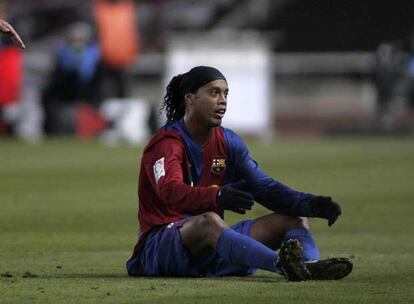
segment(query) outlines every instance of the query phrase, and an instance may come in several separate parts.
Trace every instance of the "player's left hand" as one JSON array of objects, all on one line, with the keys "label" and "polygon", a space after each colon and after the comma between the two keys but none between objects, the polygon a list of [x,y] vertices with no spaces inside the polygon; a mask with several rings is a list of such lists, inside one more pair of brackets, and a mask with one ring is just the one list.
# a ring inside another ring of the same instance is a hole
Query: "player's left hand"
[{"label": "player's left hand", "polygon": [[337,203],[333,201],[331,197],[327,196],[315,196],[309,204],[314,217],[319,217],[324,218],[328,220],[328,226],[332,226],[340,215],[341,215],[342,211],[341,206]]},{"label": "player's left hand", "polygon": [[0,32],[1,32],[7,35],[14,41],[16,45],[23,49],[25,48],[25,46],[22,40],[19,35],[11,25],[7,22],[1,19],[0,20]]}]

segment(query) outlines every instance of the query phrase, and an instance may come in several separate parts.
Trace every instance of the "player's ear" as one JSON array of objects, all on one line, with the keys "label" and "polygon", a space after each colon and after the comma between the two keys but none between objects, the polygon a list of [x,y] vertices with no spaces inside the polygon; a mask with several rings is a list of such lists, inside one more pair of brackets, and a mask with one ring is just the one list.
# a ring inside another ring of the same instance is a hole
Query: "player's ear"
[{"label": "player's ear", "polygon": [[191,105],[193,102],[194,95],[191,93],[186,93],[184,96],[185,103]]}]

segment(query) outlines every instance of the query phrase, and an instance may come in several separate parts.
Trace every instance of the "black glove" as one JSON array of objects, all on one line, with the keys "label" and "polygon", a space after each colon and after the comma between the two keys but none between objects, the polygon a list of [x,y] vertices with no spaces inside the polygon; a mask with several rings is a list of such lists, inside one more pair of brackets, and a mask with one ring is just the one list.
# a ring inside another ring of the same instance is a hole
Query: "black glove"
[{"label": "black glove", "polygon": [[333,225],[339,216],[342,212],[340,205],[332,200],[332,198],[327,196],[316,196],[309,203],[311,211],[314,217],[318,217],[327,219],[328,221],[328,226],[329,226]]},{"label": "black glove", "polygon": [[245,181],[241,179],[241,181],[234,183],[229,184],[222,186],[218,192],[216,201],[219,208],[222,209],[231,210],[237,213],[241,214],[245,214],[247,212],[244,210],[250,210],[254,203],[253,201],[253,197],[250,193],[239,190],[245,185]]}]

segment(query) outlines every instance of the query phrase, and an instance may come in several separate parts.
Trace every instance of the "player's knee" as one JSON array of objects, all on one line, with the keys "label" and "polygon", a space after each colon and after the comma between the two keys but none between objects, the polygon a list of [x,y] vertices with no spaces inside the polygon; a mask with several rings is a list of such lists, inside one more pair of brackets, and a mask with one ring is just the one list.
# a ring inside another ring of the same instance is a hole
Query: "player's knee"
[{"label": "player's knee", "polygon": [[199,214],[198,225],[199,225],[201,229],[209,229],[222,226],[225,225],[225,224],[222,218],[217,214],[213,212],[207,212],[200,215]]},{"label": "player's knee", "polygon": [[299,220],[300,218],[300,223],[301,227],[303,227],[307,229],[310,229],[309,222],[308,218],[306,217],[300,217]]},{"label": "player's knee", "polygon": [[288,228],[293,228],[300,227],[309,228],[307,218],[301,217],[289,217],[289,219],[287,219],[287,224]]},{"label": "player's knee", "polygon": [[218,214],[211,212],[207,212],[198,216],[194,227],[193,228],[197,230],[199,234],[203,235],[203,239],[204,238],[210,243],[214,243],[220,234],[228,227],[223,220]]},{"label": "player's knee", "polygon": [[212,212],[208,212],[193,217],[182,227],[180,231],[182,239],[189,249],[193,249],[204,248],[205,246],[209,246],[213,247],[215,244],[219,235],[228,227],[221,218],[220,216]]},{"label": "player's knee", "polygon": [[299,227],[303,227],[308,229],[309,227],[307,218],[303,217],[295,217],[283,215],[279,215],[279,220],[284,223],[285,229],[287,229]]}]

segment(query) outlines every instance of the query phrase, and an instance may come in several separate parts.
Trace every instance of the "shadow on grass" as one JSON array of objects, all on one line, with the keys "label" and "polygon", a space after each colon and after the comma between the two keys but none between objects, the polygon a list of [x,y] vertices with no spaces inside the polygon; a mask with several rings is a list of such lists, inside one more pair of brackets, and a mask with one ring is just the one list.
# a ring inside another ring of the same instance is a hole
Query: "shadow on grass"
[{"label": "shadow on grass", "polygon": [[37,274],[32,277],[27,278],[30,279],[117,279],[142,280],[148,281],[159,280],[167,281],[174,280],[180,280],[187,281],[185,280],[210,281],[223,281],[246,282],[260,282],[271,283],[284,282],[283,277],[276,275],[273,277],[264,275],[242,276],[213,277],[147,277],[143,276],[137,277],[131,277],[124,273],[107,274],[93,273],[60,273],[58,274]]},{"label": "shadow on grass", "polygon": [[87,273],[71,273],[69,274],[61,273],[59,274],[36,274],[36,276],[32,277],[29,278],[32,279],[111,279],[128,278],[128,276],[129,275],[120,273],[121,274],[103,274],[95,273],[91,274]]},{"label": "shadow on grass", "polygon": [[213,279],[218,279],[226,281],[230,281],[259,282],[271,283],[284,282],[285,280],[282,276],[275,274],[273,276],[259,275],[245,276],[239,277],[235,276],[231,276],[219,278],[210,278]]}]

